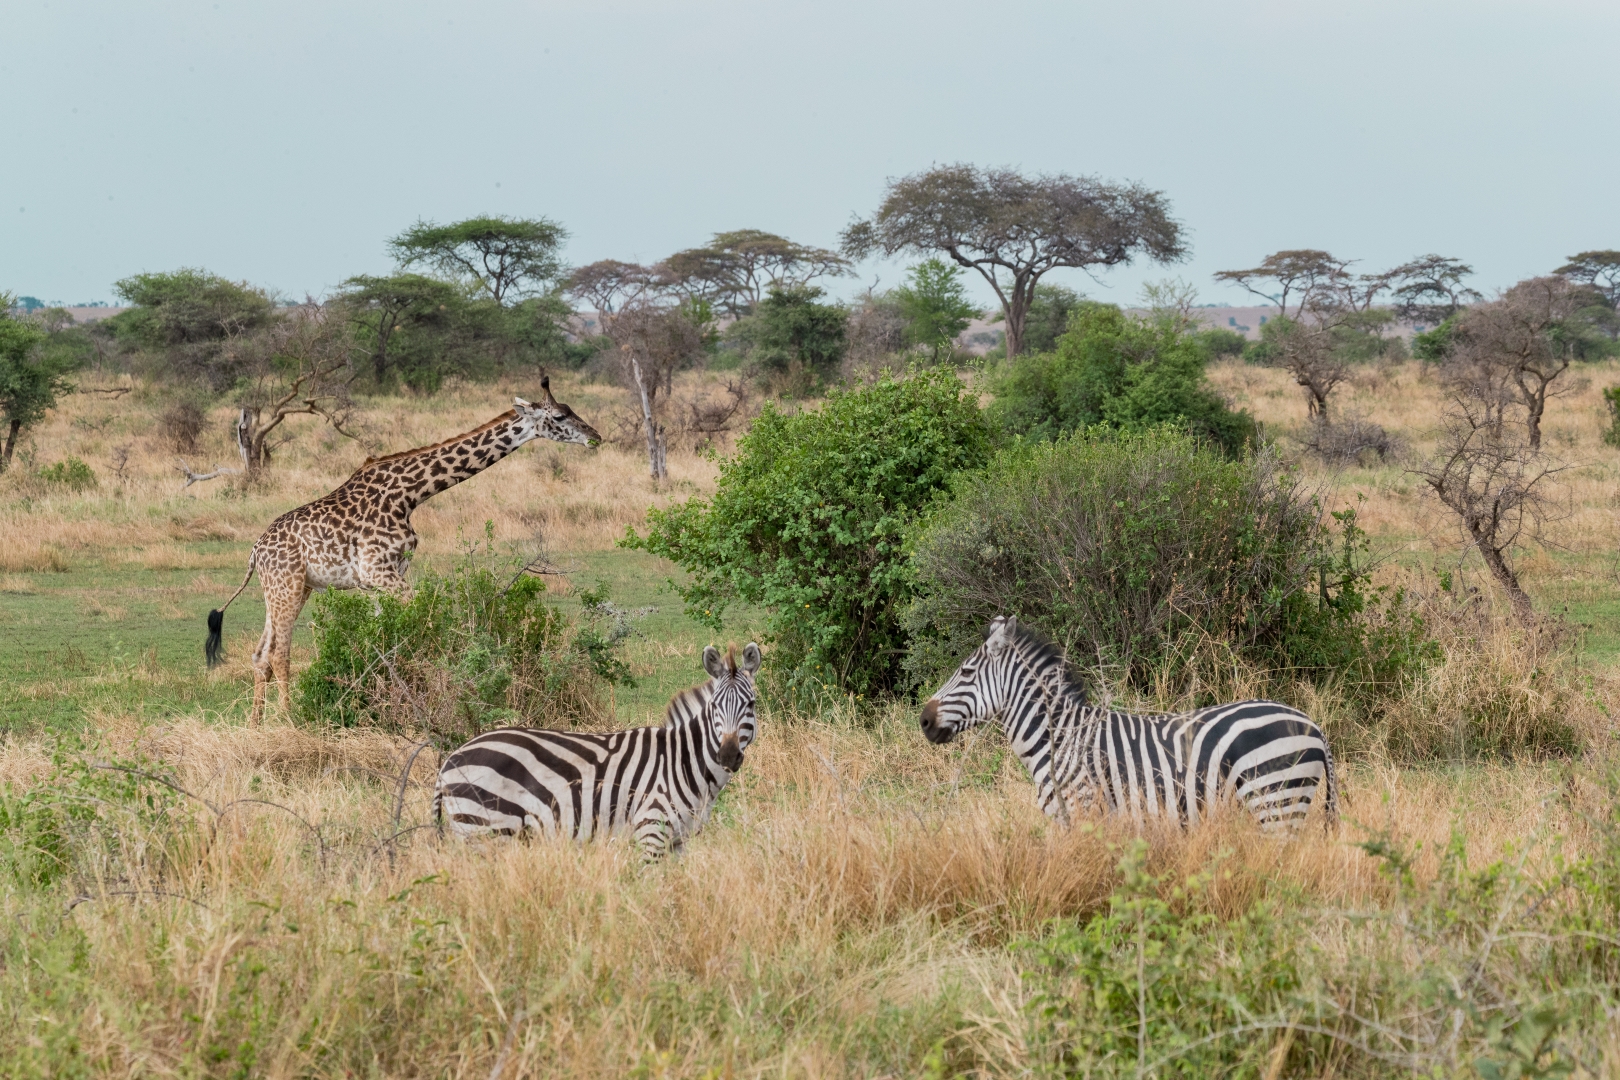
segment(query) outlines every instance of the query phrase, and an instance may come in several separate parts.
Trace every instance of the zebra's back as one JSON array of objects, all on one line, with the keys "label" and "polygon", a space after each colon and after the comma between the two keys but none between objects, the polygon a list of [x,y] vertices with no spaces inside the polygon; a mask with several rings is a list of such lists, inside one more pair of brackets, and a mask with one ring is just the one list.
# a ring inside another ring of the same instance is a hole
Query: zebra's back
[{"label": "zebra's back", "polygon": [[1265,832],[1296,828],[1319,797],[1330,820],[1336,813],[1336,781],[1330,749],[1320,727],[1301,712],[1276,702],[1256,700],[1213,706],[1177,715],[1142,715],[1109,711],[1099,718],[1088,739],[1089,777],[1079,778],[1100,788],[1110,808],[1136,817],[1172,817],[1193,825],[1223,802],[1237,799],[1256,817]]},{"label": "zebra's back", "polygon": [[449,756],[441,767],[435,803],[442,818],[456,835],[513,834],[529,830],[586,840],[604,833],[621,832],[633,828],[643,800],[651,794],[668,733],[665,728],[644,728],[608,733],[582,733],[508,727],[479,735]]}]

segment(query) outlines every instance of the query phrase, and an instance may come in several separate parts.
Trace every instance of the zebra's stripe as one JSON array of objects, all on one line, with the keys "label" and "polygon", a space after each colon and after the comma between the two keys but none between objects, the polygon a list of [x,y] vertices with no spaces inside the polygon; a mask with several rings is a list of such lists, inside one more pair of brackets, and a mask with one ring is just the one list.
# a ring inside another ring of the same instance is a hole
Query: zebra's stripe
[{"label": "zebra's stripe", "polygon": [[733,775],[756,732],[754,674],[760,663],[759,648],[751,642],[744,650],[741,664],[709,647],[703,660],[712,677],[708,682],[673,696],[663,725],[602,734],[510,728],[480,734],[447,757],[441,767],[435,797],[435,813],[457,835],[540,833],[585,841],[604,834],[631,834],[649,858],[679,847],[700,829],[719,793]]},{"label": "zebra's stripe", "polygon": [[1228,703],[1177,715],[1139,715],[1091,707],[1078,683],[1070,677],[1055,646],[1010,618],[997,618],[982,645],[926,704],[923,713],[923,729],[932,741],[945,742],[968,727],[998,715],[1011,745],[1033,778],[1043,812],[1067,823],[1075,810],[1105,809],[1136,820],[1165,817],[1192,826],[1221,802],[1236,800],[1246,806],[1266,831],[1296,826],[1319,799],[1331,821],[1336,814],[1336,777],[1330,749],[1319,726],[1295,709],[1268,700]]}]

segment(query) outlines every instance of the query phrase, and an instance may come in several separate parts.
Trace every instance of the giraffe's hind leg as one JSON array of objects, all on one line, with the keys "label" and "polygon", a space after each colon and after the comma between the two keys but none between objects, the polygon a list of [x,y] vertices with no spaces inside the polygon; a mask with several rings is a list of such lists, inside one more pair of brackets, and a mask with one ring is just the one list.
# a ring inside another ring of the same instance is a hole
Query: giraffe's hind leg
[{"label": "giraffe's hind leg", "polygon": [[280,712],[287,717],[291,716],[290,684],[290,647],[292,630],[311,589],[300,574],[293,581],[271,576],[265,579],[266,624],[264,632],[252,659],[255,679],[252,723],[258,726],[264,714],[269,680],[273,673],[278,686]]}]

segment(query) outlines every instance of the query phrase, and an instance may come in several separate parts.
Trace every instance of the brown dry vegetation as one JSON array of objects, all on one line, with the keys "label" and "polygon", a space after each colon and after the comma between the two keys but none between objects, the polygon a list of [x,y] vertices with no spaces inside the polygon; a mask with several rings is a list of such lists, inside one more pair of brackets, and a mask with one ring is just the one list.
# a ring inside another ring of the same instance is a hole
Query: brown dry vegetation
[{"label": "brown dry vegetation", "polygon": [[[1017,941],[1043,932],[1047,920],[1104,910],[1132,832],[1111,824],[1055,832],[1036,812],[1029,782],[993,731],[944,749],[925,745],[905,709],[813,720],[766,711],[759,740],[712,822],[681,859],[643,869],[627,845],[451,844],[424,830],[388,843],[408,741],[367,732],[325,733],[274,724],[257,730],[198,714],[144,725],[117,709],[89,715],[92,760],[141,759],[188,790],[186,827],[149,833],[132,823],[59,903],[0,886],[0,922],[14,928],[0,1031],[14,1067],[48,1075],[64,1060],[102,1076],[918,1076],[933,1053],[942,1070],[1026,1076],[1038,1063]],[[1416,875],[1429,880],[1455,827],[1463,827],[1471,865],[1523,858],[1545,873],[1597,850],[1588,820],[1608,812],[1589,767],[1558,760],[1426,770],[1390,766],[1391,740],[1497,701],[1504,726],[1555,714],[1576,720],[1596,762],[1612,752],[1611,668],[1507,625],[1487,589],[1469,612],[1439,626],[1461,658],[1434,669],[1387,721],[1390,734],[1348,746],[1343,827],[1287,844],[1262,843],[1245,820],[1224,821],[1188,836],[1151,834],[1149,865],[1170,884],[1209,870],[1212,884],[1196,903],[1225,918],[1264,899],[1322,910],[1307,943],[1313,954],[1347,957],[1365,946],[1345,914],[1392,903],[1394,885],[1354,842],[1380,830],[1418,852]],[[532,387],[452,386],[431,399],[378,398],[361,411],[361,445],[306,423],[256,486],[229,477],[186,488],[155,422],[165,404],[154,386],[116,400],[74,395],[23,446],[39,465],[78,455],[98,472],[99,487],[79,494],[43,487],[21,466],[0,480],[0,609],[48,576],[102,563],[198,572],[167,601],[200,612],[270,518],[336,485],[369,453],[429,443],[482,423]],[[569,553],[604,550],[652,506],[713,490],[715,463],[678,444],[669,451],[670,483],[654,487],[641,448],[586,450],[538,443],[427,504],[415,517],[424,558],[449,556],[492,521],[497,540]],[[1545,606],[1607,596],[1620,483],[1620,452],[1602,446],[1600,387],[1620,380],[1620,364],[1587,366],[1584,388],[1552,404],[1546,424],[1548,447],[1584,464],[1564,477],[1575,509],[1550,535],[1562,550],[1524,553],[1524,584]],[[1457,533],[1394,462],[1321,476],[1394,560],[1386,576],[1432,590],[1432,567],[1457,563]],[[1425,449],[1441,394],[1416,364],[1361,368],[1334,399]],[[1230,363],[1211,371],[1216,385],[1276,433],[1302,427],[1307,406],[1286,373]],[[54,775],[52,738],[31,732],[0,741],[0,793],[24,793]],[[621,390],[555,378],[556,395],[591,420],[620,406]],[[1595,1075],[1620,1077],[1620,1015],[1582,1034]],[[631,646],[637,669],[693,668],[693,644],[648,639]],[[397,826],[425,823],[434,759],[417,757]],[[224,408],[212,413],[191,466],[234,463]],[[181,677],[143,659],[104,677],[150,688]],[[236,647],[215,679],[247,684],[246,649]],[[121,482],[113,477],[113,452],[132,443]],[[1329,688],[1313,710],[1331,722],[1336,706]],[[44,680],[21,691],[42,701],[57,691]]]}]

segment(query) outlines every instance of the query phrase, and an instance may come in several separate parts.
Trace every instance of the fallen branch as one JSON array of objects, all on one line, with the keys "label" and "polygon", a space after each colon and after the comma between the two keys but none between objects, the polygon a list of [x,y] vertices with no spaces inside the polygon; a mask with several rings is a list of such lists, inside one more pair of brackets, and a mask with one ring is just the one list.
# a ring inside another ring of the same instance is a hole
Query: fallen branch
[{"label": "fallen branch", "polygon": [[101,388],[83,387],[78,388],[77,392],[82,393],[93,393],[106,394],[114,397],[118,397],[131,392],[132,387],[125,386],[125,387]]},{"label": "fallen branch", "polygon": [[187,478],[184,487],[189,487],[194,483],[209,480],[223,475],[239,473],[243,470],[231,468],[221,468],[215,463],[213,472],[199,474],[193,471],[183,459],[177,459],[181,463],[176,467]]}]

